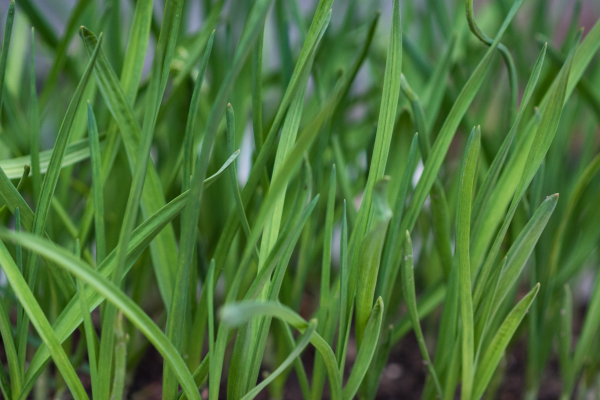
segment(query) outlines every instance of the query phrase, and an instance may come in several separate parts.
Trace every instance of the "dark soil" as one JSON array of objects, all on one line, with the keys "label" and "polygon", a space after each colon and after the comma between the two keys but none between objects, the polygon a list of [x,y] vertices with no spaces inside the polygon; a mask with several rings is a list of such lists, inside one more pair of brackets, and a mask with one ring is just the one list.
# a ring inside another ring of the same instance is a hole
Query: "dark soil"
[{"label": "dark soil", "polygon": [[[391,353],[386,366],[382,374],[376,399],[381,400],[402,399],[407,400],[420,399],[426,376],[426,368],[423,363],[416,339],[412,333],[405,336]],[[150,345],[138,365],[128,388],[128,399],[137,400],[148,400],[161,399],[163,364],[162,356]],[[524,399],[525,390],[526,340],[523,338],[514,345],[505,360],[505,374],[496,394],[495,398],[502,400]],[[551,359],[546,368],[538,399],[543,400],[554,400],[560,397],[561,388],[559,367],[556,359]],[[293,371],[289,376],[286,385],[284,400],[303,400],[298,381]],[[309,379],[312,374],[315,352],[314,348],[309,346],[302,357]],[[346,380],[356,354],[352,339],[348,351],[348,366],[346,370]],[[220,398],[226,399],[226,373],[221,385]],[[262,400],[269,399],[268,391],[264,391],[256,398]],[[2,346],[0,346],[0,356],[6,368],[6,360]],[[326,385],[323,394],[324,399],[329,399],[329,393]],[[88,376],[81,375],[82,380],[89,384]],[[202,398],[207,398],[207,390],[203,390]]]},{"label": "dark soil", "polygon": [[[423,363],[416,339],[414,335],[410,334],[403,338],[391,353],[382,375],[376,399],[381,400],[401,399],[406,400],[416,400],[420,399],[426,376],[426,368]],[[151,347],[141,361],[134,375],[133,382],[129,388],[130,398],[135,400],[142,399],[152,400],[161,398],[162,359],[157,351]],[[515,400],[524,398],[525,388],[526,344],[524,339],[512,346],[512,350],[506,358],[506,368],[504,378],[496,394],[498,400]],[[556,360],[552,359],[547,366],[538,399],[543,400],[554,400],[559,398],[561,388],[558,364]],[[295,373],[291,372],[286,385],[284,400],[299,400],[303,399]],[[302,357],[307,373],[310,377],[314,360],[315,350],[309,346]],[[226,381],[223,380],[220,392],[222,399],[226,399]],[[270,398],[266,391],[256,398],[263,400]],[[326,387],[323,395],[323,399],[329,399],[329,394]],[[349,359],[353,354],[349,348]],[[350,358],[348,367],[353,364]]]}]

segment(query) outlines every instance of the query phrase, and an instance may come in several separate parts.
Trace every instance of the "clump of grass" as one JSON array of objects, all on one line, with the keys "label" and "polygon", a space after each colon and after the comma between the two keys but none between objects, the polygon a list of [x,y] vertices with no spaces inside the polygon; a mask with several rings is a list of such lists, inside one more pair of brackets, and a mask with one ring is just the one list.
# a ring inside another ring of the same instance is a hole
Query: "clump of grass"
[{"label": "clump of grass", "polygon": [[[503,359],[517,340],[527,344],[523,398],[537,398],[550,359],[560,360],[561,398],[583,398],[600,390],[600,274],[596,249],[600,235],[597,207],[600,161],[595,144],[600,109],[598,61],[600,22],[583,34],[577,19],[581,2],[577,2],[560,47],[545,39],[560,23],[544,13],[546,2],[538,0],[522,11],[521,0],[490,2],[480,10],[488,36],[476,21],[473,1],[431,2],[423,13],[418,2],[381,1],[383,16],[372,6],[350,0],[341,5],[320,0],[306,10],[299,1],[166,0],[160,20],[151,1],[133,1],[132,15],[121,14],[120,4],[78,0],[66,20],[61,38],[33,0],[12,1],[8,8],[0,64],[1,143],[0,180],[0,265],[5,282],[0,301],[0,331],[6,368],[0,368],[0,389],[5,399],[64,397],[101,399],[148,396],[138,372],[142,365],[160,372],[163,399],[252,399],[267,390],[272,398],[285,398],[293,375],[304,398],[375,399],[389,359],[413,333],[425,365],[407,366],[426,375],[420,397],[469,400],[496,396],[506,371]],[[594,280],[588,300],[577,297],[582,277]],[[196,30],[191,23],[199,2],[204,17]],[[30,45],[21,39],[25,26],[32,25]],[[41,56],[50,59],[48,71],[39,68]],[[520,12],[528,25],[513,21]],[[151,345],[163,359],[152,358]],[[314,347],[314,358],[303,356]]]}]

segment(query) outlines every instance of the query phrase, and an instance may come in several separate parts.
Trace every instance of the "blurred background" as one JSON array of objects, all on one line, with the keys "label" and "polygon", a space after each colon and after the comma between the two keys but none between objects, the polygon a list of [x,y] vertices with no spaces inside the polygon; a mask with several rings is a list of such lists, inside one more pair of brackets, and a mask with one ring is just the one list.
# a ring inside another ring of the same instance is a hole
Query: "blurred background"
[{"label": "blurred background", "polygon": [[[52,148],[64,113],[88,58],[77,31],[82,24],[97,33],[105,32],[103,48],[117,74],[121,69],[136,1],[146,0],[16,0],[16,14],[7,66],[0,140],[0,160],[29,154],[28,126],[30,30],[35,25],[36,82],[41,116],[41,151]],[[379,9],[381,16],[369,54],[352,86],[344,115],[337,132],[355,193],[354,203],[359,206],[370,156],[369,151],[378,114],[389,33],[392,0],[335,0],[331,20],[308,84],[306,115],[311,116],[318,103],[317,87],[333,88],[338,70],[346,68],[359,50],[371,19]],[[462,0],[401,0],[403,31],[403,72],[416,93],[423,93],[435,67],[453,39],[460,43],[451,55],[452,67],[438,117],[431,128],[433,140],[460,90],[488,48],[468,32]],[[583,27],[583,37],[600,18],[600,0],[525,0],[502,40],[516,60],[520,97],[544,42],[550,43],[538,88],[546,88],[556,75],[579,27]],[[586,72],[587,85],[569,101],[548,157],[550,167],[543,182],[542,194],[569,193],[571,183],[597,152],[600,142],[600,71],[597,60]],[[508,115],[509,84],[505,66],[498,56],[456,135],[441,172],[452,214],[455,207],[457,170],[471,127],[482,125],[482,154],[491,162],[510,127]],[[311,21],[317,0],[277,0],[265,26],[263,55],[264,121],[272,119],[303,41],[303,32]],[[571,229],[572,243],[584,236],[590,242],[563,256],[570,270],[579,323],[585,313],[599,259],[600,230],[589,209],[596,206],[599,184],[597,176]],[[205,79],[199,120],[202,127],[214,96],[226,71],[253,1],[247,0],[227,0],[218,20],[212,58]],[[152,155],[169,200],[179,193],[170,173],[185,130],[185,118],[163,118],[159,116]],[[238,163],[238,179],[243,186],[251,167],[253,146],[248,67],[243,69],[231,99],[236,111],[236,139],[242,150]],[[421,362],[413,338],[409,338],[394,350],[382,377],[381,398],[398,396],[396,384],[401,376],[406,393],[422,384],[423,371],[409,372],[410,367]],[[175,77],[193,56],[195,34],[203,28],[210,0],[186,0],[178,48],[171,67]],[[387,168],[400,177],[413,131],[408,101],[400,94],[399,114]],[[432,272],[419,276],[419,293],[442,275],[427,224],[418,224],[414,238],[416,264],[430,264]],[[515,345],[503,367],[506,374],[500,398],[521,398],[525,382],[525,344],[522,340]],[[202,254],[211,254],[225,219],[233,207],[222,207],[220,196],[211,196],[203,207]],[[57,196],[77,219],[85,203],[79,197],[89,189],[89,171],[85,165],[75,168],[77,178],[57,188]],[[492,38],[512,4],[512,0],[475,0],[475,16],[481,28]],[[106,186],[106,198],[121,207],[107,207],[109,249],[114,247],[122,216],[112,210],[123,210],[127,192],[113,190],[109,180]],[[193,81],[187,77],[180,93],[174,97],[172,85],[167,87],[165,112],[186,114]],[[146,83],[162,18],[163,0],[155,0],[152,28],[140,93]],[[556,398],[557,364],[553,358],[540,391],[540,398]],[[307,316],[314,310],[319,276],[309,276],[301,310]],[[538,246],[539,260],[547,260],[555,228],[561,219],[553,217]],[[227,158],[223,137],[219,137],[211,166],[213,170]],[[105,133],[111,118],[105,106],[96,107],[100,134]],[[157,291],[143,299],[145,310],[159,316]],[[151,384],[160,379],[161,369],[149,371],[143,383]],[[528,214],[524,211],[516,216],[513,240]],[[9,0],[0,0],[0,20],[4,21]],[[337,265],[339,225],[334,238],[334,269]],[[125,153],[120,151],[116,164],[126,171]],[[415,169],[412,183],[415,187],[423,164]],[[55,232],[57,242],[70,243],[61,232]],[[560,201],[555,216],[563,212],[566,201]],[[72,139],[85,136],[85,124]],[[215,191],[228,190],[218,181]],[[139,99],[135,110],[140,116],[142,108]],[[392,179],[392,194],[399,179]],[[0,285],[7,285],[0,272]],[[189,75],[195,78],[197,64]],[[534,103],[542,96],[536,92]],[[148,285],[157,285],[149,278]]]}]

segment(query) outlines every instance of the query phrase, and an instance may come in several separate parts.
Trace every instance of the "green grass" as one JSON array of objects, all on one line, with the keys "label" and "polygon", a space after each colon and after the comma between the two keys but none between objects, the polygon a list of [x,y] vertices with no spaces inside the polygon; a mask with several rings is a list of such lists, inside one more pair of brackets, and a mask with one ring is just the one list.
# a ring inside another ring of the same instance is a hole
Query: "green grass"
[{"label": "green grass", "polygon": [[[585,0],[547,6],[545,0],[444,1],[254,0],[77,1],[73,7],[56,6],[62,29],[36,0],[18,0],[7,7],[0,63],[0,316],[0,390],[4,399],[51,398],[99,399],[139,398],[162,391],[162,399],[252,399],[259,396],[374,400],[391,362],[406,350],[424,362],[404,365],[406,375],[393,382],[393,397],[473,400],[501,395],[508,357],[519,351],[522,399],[536,399],[545,389],[547,369],[558,360],[561,387],[550,395],[563,398],[590,398],[600,392],[600,240],[598,128],[600,124],[600,6]],[[407,394],[401,381],[416,378],[420,389]],[[138,380],[142,369],[162,377],[153,382]]]}]

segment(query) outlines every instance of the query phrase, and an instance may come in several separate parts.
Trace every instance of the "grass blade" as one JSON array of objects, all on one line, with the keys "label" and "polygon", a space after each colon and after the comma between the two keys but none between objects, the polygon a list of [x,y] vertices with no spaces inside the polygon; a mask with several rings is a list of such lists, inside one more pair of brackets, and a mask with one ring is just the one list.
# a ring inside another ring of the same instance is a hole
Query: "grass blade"
[{"label": "grass blade", "polygon": [[[515,64],[513,59],[508,49],[500,42],[497,47],[502,56],[508,71],[510,90],[509,120],[511,124],[514,122],[517,111],[518,82]],[[474,19],[473,12],[473,0],[466,0],[466,12],[468,25],[471,31],[478,39],[489,46],[493,45],[493,40],[484,33],[481,30]]]},{"label": "grass blade", "polygon": [[539,283],[514,307],[505,319],[490,344],[487,348],[481,361],[478,366],[475,377],[473,391],[473,398],[481,398],[509,342],[513,335],[537,294],[539,290]]},{"label": "grass blade", "polygon": [[401,226],[401,232],[412,229],[417,219],[423,204],[433,185],[457,128],[480,87],[488,71],[493,54],[503,34],[514,17],[522,1],[523,0],[515,0],[509,12],[497,34],[494,42],[469,79],[462,89],[443,125],[434,143],[420,179],[415,190],[413,197]]},{"label": "grass blade", "polygon": [[[67,167],[88,159],[90,156],[89,142],[86,138],[80,140],[72,141],[67,147],[61,168]],[[33,165],[35,157],[32,150],[32,154],[30,155],[0,161],[0,166],[4,171],[9,180],[21,178],[25,166]],[[39,171],[40,175],[47,173],[49,163],[53,149],[39,152]],[[104,136],[100,136],[101,144],[102,149]],[[32,177],[33,175],[33,167],[32,169]]]},{"label": "grass blade", "polygon": [[406,234],[404,249],[404,262],[402,268],[402,281],[403,293],[409,316],[423,357],[430,376],[434,383],[439,398],[443,398],[443,391],[427,349],[420,324],[415,291],[413,254],[412,243],[408,230]]},{"label": "grass blade", "polygon": [[[537,132],[536,127],[540,124],[533,115],[524,129],[524,134],[519,136],[515,148],[515,152],[506,164],[505,170],[502,174],[487,206],[486,215],[490,210],[505,209],[509,206],[514,195],[516,187],[520,182],[519,178],[523,173],[523,169],[535,136]],[[567,101],[600,46],[600,23],[596,23],[575,51],[570,68],[564,101]],[[488,245],[502,218],[502,214],[497,214],[495,219],[486,223],[486,226],[479,230],[478,234],[475,238],[474,247],[482,246],[477,242],[483,242],[484,247]],[[554,97],[560,80],[564,85],[565,75],[561,72],[555,79],[540,103],[540,110],[546,110],[550,98]],[[565,62],[561,71],[565,70],[570,64]]]},{"label": "grass blade", "polygon": [[106,255],[106,241],[104,221],[104,184],[102,174],[98,133],[95,116],[91,105],[88,100],[88,125],[89,145],[91,158],[93,179],[94,211],[95,216],[94,220],[95,227],[96,249],[96,264],[102,263]]},{"label": "grass blade", "polygon": [[[331,252],[335,204],[336,186],[336,167],[335,164],[331,168],[326,212],[324,236],[321,280],[320,307],[327,313],[329,309],[330,291],[331,258]],[[326,319],[320,318],[324,321]]]},{"label": "grass blade", "polygon": [[[194,136],[196,132],[196,123],[201,89],[212,48],[214,41],[214,37],[215,31],[213,30],[208,40],[198,75],[195,82],[186,125],[186,129],[183,144],[183,168],[182,191],[187,191],[190,187],[191,178],[194,165]],[[228,153],[232,154],[233,150]]]},{"label": "grass blade", "polygon": [[384,310],[384,305],[380,296],[374,304],[371,314],[365,328],[362,343],[358,352],[354,365],[342,394],[342,398],[348,400],[353,399],[370,366],[376,348],[380,333]]},{"label": "grass blade", "polygon": [[571,352],[573,316],[573,301],[571,291],[568,284],[564,286],[563,299],[560,312],[560,330],[558,334],[559,360],[560,361],[561,375],[563,382],[562,397],[570,398],[574,384],[573,379],[576,373],[571,366],[571,361],[572,359]]},{"label": "grass blade", "polygon": [[309,322],[308,327],[299,339],[297,345],[283,363],[264,380],[260,384],[256,386],[241,399],[245,400],[250,400],[254,398],[269,384],[278,376],[287,369],[302,352],[309,343],[311,338],[317,327],[317,321],[314,319]]},{"label": "grass blade", "polygon": [[96,333],[91,317],[91,311],[83,283],[81,279],[77,279],[77,283],[80,307],[81,313],[83,320],[85,331],[85,336],[87,344],[92,391],[92,398],[98,398],[98,380],[97,371],[98,367],[97,358],[97,343],[98,339]]},{"label": "grass blade", "polygon": [[[228,174],[230,183],[234,196],[235,205],[244,233],[248,239],[250,236],[250,227],[245,212],[243,203],[241,197],[237,180],[237,171],[234,160]],[[230,103],[227,106],[226,116],[227,136],[227,149],[230,154],[234,152],[235,138],[235,121],[233,109]]]},{"label": "grass blade", "polygon": [[[87,66],[83,76],[74,94],[60,128],[54,149],[50,159],[47,173],[41,187],[36,212],[33,218],[31,232],[37,235],[41,235],[44,231],[44,227],[56,186],[62,164],[73,126],[75,115],[88,82],[102,41],[102,36],[100,39]],[[24,276],[30,288],[35,287],[38,264],[38,254],[33,254],[29,257],[27,267],[24,272]],[[26,339],[28,328],[27,316],[20,327],[21,329],[17,334],[19,343],[24,342]],[[77,387],[70,386],[71,390],[79,390]],[[74,286],[69,276],[70,285]]]},{"label": "grass blade", "polygon": [[[61,125],[57,140],[50,159],[47,172],[41,188],[40,197],[38,200],[38,207],[32,223],[32,233],[39,235],[43,232],[45,223],[49,210],[54,191],[70,137],[75,115],[95,63],[96,58],[99,52],[102,38],[100,38],[87,66],[83,76],[71,101],[69,107]],[[27,268],[24,273],[31,288],[34,287],[38,260],[36,255],[32,255],[29,259]]]},{"label": "grass blade", "polygon": [[[245,62],[248,54],[258,37],[260,28],[262,28],[271,0],[259,0],[254,5],[237,48],[232,66],[221,86],[213,105],[207,124],[202,145],[192,177],[191,188],[191,195],[182,216],[184,222],[182,227],[173,300],[170,309],[167,325],[167,334],[174,342],[178,349],[181,344],[181,334],[179,327],[183,320],[187,300],[189,277],[189,271],[196,238],[196,225],[198,220],[204,181],[211,152],[220,120],[225,110],[226,102],[233,85],[234,80]],[[165,373],[163,392],[171,396],[177,391],[172,379]],[[210,399],[214,398],[219,389],[211,385]],[[216,358],[211,361],[211,368],[220,363]],[[219,341],[223,342],[221,331]]]},{"label": "grass blade", "polygon": [[344,369],[346,348],[347,344],[346,336],[348,335],[344,333],[350,331],[345,327],[349,326],[349,321],[351,318],[351,314],[347,313],[346,307],[348,296],[348,227],[346,209],[346,200],[344,200],[340,245],[340,319],[338,335],[344,339],[337,340],[336,354],[336,358],[341,375]]},{"label": "grass blade", "polygon": [[462,371],[461,400],[468,400],[472,399],[473,381],[475,373],[474,362],[474,350],[473,301],[471,291],[472,284],[471,279],[470,256],[469,254],[470,246],[471,205],[473,194],[473,186],[476,167],[479,154],[481,135],[480,127],[475,127],[472,132],[466,148],[460,176],[457,216],[457,231],[456,236],[458,265],[460,280],[460,314],[462,323],[461,327]]},{"label": "grass blade", "polygon": [[[147,171],[150,152],[158,111],[164,92],[177,37],[181,15],[182,1],[173,1],[165,4],[163,23],[155,54],[146,101],[143,129],[141,133],[133,174],[133,178],[119,237],[116,256],[116,266],[112,279],[114,285],[121,288],[122,282],[123,270],[125,266],[127,249],[131,238],[131,233],[134,229]],[[103,335],[100,347],[99,367],[100,395],[101,399],[107,399],[114,344],[113,327],[116,315],[116,308],[108,305],[104,311],[102,325]],[[173,376],[168,373],[163,388],[163,393],[170,393],[173,379],[167,379]],[[158,185],[151,185],[155,190]],[[160,278],[169,274],[161,274]]]},{"label": "grass blade", "polygon": [[[156,236],[160,233],[162,229],[178,215],[184,207],[189,191],[175,199],[158,212],[145,221],[133,232],[128,251],[125,273],[129,271],[133,264]],[[64,341],[82,322],[82,315],[77,294],[70,302],[58,318],[53,329],[60,342]],[[30,363],[26,375],[24,391],[28,392],[45,366],[49,356],[47,347],[41,345]],[[97,271],[105,278],[110,276],[116,268],[116,253],[114,249],[101,264],[97,267]],[[104,295],[94,290],[90,289],[88,297],[91,311],[104,300]]]},{"label": "grass blade", "polygon": [[[106,56],[101,52],[98,57],[98,62],[94,72],[102,95],[118,127],[129,158],[132,170],[135,175],[135,166],[138,161],[137,155],[142,152],[143,145],[141,141],[144,135],[149,135],[145,126],[143,131],[134,115],[130,101],[126,95],[125,90],[121,85]],[[177,247],[173,228],[168,226],[151,246],[154,270],[158,278],[158,282],[162,297],[166,305],[170,304],[172,295],[174,275],[174,257]],[[147,169],[137,174],[144,173],[146,182],[142,181],[143,185],[142,193],[142,214],[147,218],[166,204],[161,183],[153,163],[148,163]],[[80,33],[89,54],[96,42],[96,38],[94,34],[83,26]],[[155,66],[158,75],[162,73]],[[144,153],[143,161],[148,154]],[[108,175],[105,170],[103,176]],[[154,84],[159,85],[160,81]]]},{"label": "grass blade", "polygon": [[124,58],[121,79],[121,83],[125,95],[132,105],[136,97],[138,86],[142,76],[142,72],[144,64],[143,61],[145,57],[150,34],[150,28],[152,17],[154,0],[149,0],[145,1],[137,1],[132,22],[127,50]]},{"label": "grass blade", "polygon": [[2,386],[2,390],[7,399],[13,399],[12,394],[17,395],[21,392],[23,377],[23,372],[15,344],[12,327],[9,317],[8,311],[6,307],[4,299],[0,299],[0,333],[2,338],[3,348],[6,354],[10,379],[10,387],[6,387]]},{"label": "grass blade", "polygon": [[14,20],[15,10],[15,4],[14,0],[11,0],[8,7],[6,20],[3,40],[2,47],[2,51],[0,57],[0,108],[2,105],[2,100],[4,89],[6,66],[12,33],[12,29]]},{"label": "grass blade", "polygon": [[115,352],[115,362],[113,382],[113,386],[111,394],[111,398],[118,399],[122,399],[124,394],[127,362],[127,345],[128,339],[123,326],[123,313],[119,311],[115,323],[115,332],[116,340],[114,352]]},{"label": "grass blade", "polygon": [[[31,128],[30,140],[31,164],[33,179],[33,183],[34,203],[37,204],[39,198],[39,194],[41,190],[41,171],[39,145],[39,131],[40,127],[39,120],[39,115],[35,77],[34,44],[35,43],[34,28],[33,27],[31,32],[30,69],[30,87],[29,110],[29,116]],[[68,158],[69,148],[68,148],[64,158]]]},{"label": "grass blade", "polygon": [[501,244],[518,205],[547,152],[557,130],[566,95],[569,73],[573,54],[572,52],[565,67],[561,72],[560,77],[552,91],[547,107],[544,109],[540,123],[536,133],[536,138],[529,152],[524,168],[509,209],[506,215],[502,226],[495,239],[477,279],[477,283],[474,295],[474,302],[477,307],[480,303],[484,290],[488,283],[490,276],[491,270],[500,249]]},{"label": "grass blade", "polygon": [[[487,333],[488,322],[493,320],[501,305],[510,291],[516,283],[522,271],[550,218],[553,213],[558,201],[558,193],[547,198],[538,208],[533,216],[515,240],[507,254],[495,286],[489,292],[488,296],[491,296],[491,301],[485,310],[483,316],[485,327],[483,333],[476,335],[480,344],[483,340],[481,336]],[[483,301],[482,305],[489,302]]]},{"label": "grass blade", "polygon": [[[21,226],[31,232],[33,229],[34,214],[27,203],[23,198],[19,192],[19,187],[15,188],[2,169],[0,167],[0,195],[8,209],[14,213],[18,209],[20,213],[20,218]],[[75,286],[71,277],[67,272],[55,266],[53,263],[46,260],[46,263],[55,279],[56,283],[62,294],[66,298],[71,298],[76,291]],[[25,168],[25,176],[29,174],[27,165]]]},{"label": "grass blade", "polygon": [[[74,398],[78,400],[83,399],[87,400],[88,397],[74,369],[59,342],[54,334],[51,326],[40,307],[23,276],[7,250],[4,243],[0,242],[0,263],[7,279],[24,309],[39,335],[47,346],[57,367],[60,371]],[[12,379],[19,379],[17,374]]]},{"label": "grass blade", "polygon": [[531,98],[539,77],[544,60],[547,46],[545,45],[540,54],[535,65],[522,98],[520,107],[514,123],[496,155],[489,169],[484,182],[478,192],[473,209],[473,214],[475,222],[473,237],[475,247],[472,252],[475,266],[479,265],[480,254],[484,251],[477,247],[480,242],[475,239],[479,234],[479,228],[485,226],[482,221],[485,217],[489,218],[488,213],[483,213],[492,196],[492,192],[496,184],[502,168],[504,165],[517,131],[518,127]]},{"label": "grass blade", "polygon": [[[348,286],[348,303],[345,310],[349,315],[357,288],[357,282],[359,275],[358,261],[361,248],[358,244],[363,242],[363,238],[369,230],[371,223],[373,193],[376,183],[380,181],[384,174],[395,120],[398,100],[398,92],[400,80],[402,59],[402,31],[399,2],[394,0],[392,14],[392,25],[390,31],[390,39],[387,52],[383,86],[383,90],[376,135],[367,182],[357,221],[357,227],[353,231],[350,241],[351,254]],[[367,316],[371,308],[372,297],[368,305]],[[367,323],[363,312],[361,323]],[[359,308],[357,302],[357,314]]]},{"label": "grass blade", "polygon": [[[229,326],[239,326],[253,317],[258,316],[271,316],[281,319],[285,321],[301,332],[305,332],[309,325],[308,323],[292,310],[284,306],[270,302],[242,302],[242,303],[226,305],[220,311],[221,322]],[[341,384],[341,378],[336,365],[335,356],[326,341],[315,331],[311,337],[311,342],[323,357],[327,368],[330,382],[331,398],[337,400],[342,399]]]},{"label": "grass blade", "polygon": [[365,236],[361,244],[360,255],[361,259],[358,274],[358,280],[361,284],[357,286],[356,295],[356,331],[357,347],[360,348],[366,327],[371,318],[373,305],[373,297],[375,293],[377,278],[379,274],[379,267],[381,255],[389,222],[391,218],[391,211],[387,203],[387,191],[386,193],[387,180],[383,179],[374,187],[374,206],[373,227]]},{"label": "grass blade", "polygon": [[596,279],[592,296],[590,300],[588,309],[584,320],[583,327],[574,351],[571,367],[573,385],[576,376],[578,375],[582,368],[585,360],[591,353],[593,340],[598,337],[597,336],[600,325],[600,289],[600,274],[597,273]]},{"label": "grass blade", "polygon": [[379,279],[379,291],[376,293],[383,298],[384,304],[388,304],[390,300],[394,284],[396,281],[398,270],[398,263],[392,258],[398,245],[399,228],[401,223],[409,185],[411,176],[413,170],[418,138],[416,133],[412,140],[405,169],[394,206],[392,219],[390,223],[391,225],[386,241],[381,264],[381,276]]},{"label": "grass blade", "polygon": [[[111,303],[120,309],[127,318],[148,338],[174,370],[188,398],[200,400],[200,397],[192,377],[180,355],[161,330],[151,318],[113,283],[97,271],[92,269],[68,252],[44,240],[30,234],[23,233],[17,234],[4,230],[0,230],[0,239],[5,240],[12,240],[30,250],[50,259],[84,281],[105,297]],[[49,324],[42,329],[45,334],[49,333],[56,342],[52,340],[47,343],[53,356],[55,362],[60,355],[55,354],[55,347],[62,349],[53,332],[52,328]],[[4,267],[10,263],[7,259],[8,254],[1,245],[0,250],[0,262]],[[20,290],[26,282],[15,280],[18,286],[16,290]],[[82,386],[77,377],[77,385]],[[23,301],[24,306],[31,304]],[[31,320],[34,324],[39,322]],[[33,306],[34,312],[37,307]]]}]

